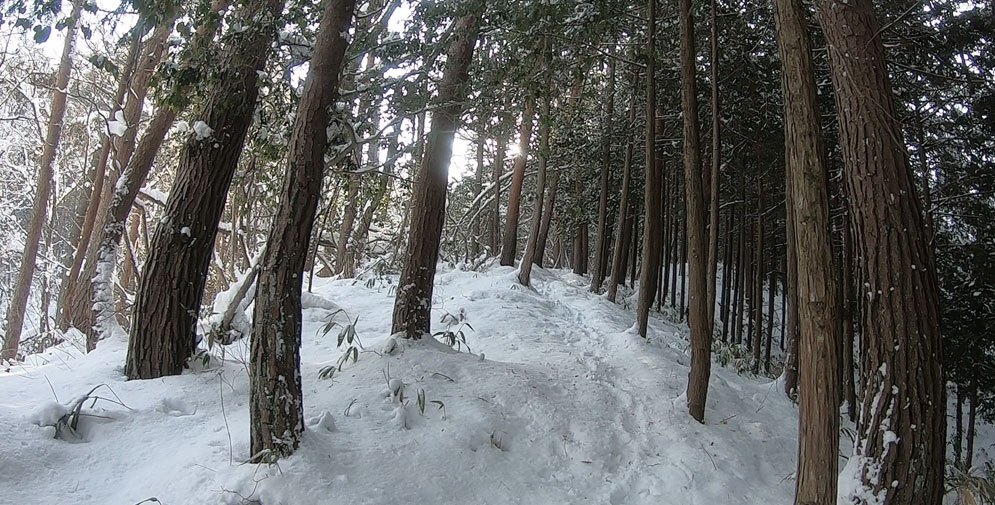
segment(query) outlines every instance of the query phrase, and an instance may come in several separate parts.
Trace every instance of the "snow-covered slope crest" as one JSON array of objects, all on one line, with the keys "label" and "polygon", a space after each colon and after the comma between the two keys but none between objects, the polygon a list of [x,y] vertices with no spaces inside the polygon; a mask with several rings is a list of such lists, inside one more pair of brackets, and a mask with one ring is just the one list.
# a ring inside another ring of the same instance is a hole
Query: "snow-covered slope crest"
[{"label": "snow-covered slope crest", "polygon": [[[248,386],[245,343],[228,346],[225,355],[180,376],[148,381],[123,381],[122,368],[126,346],[119,340],[104,341],[97,351],[85,356],[66,344],[0,376],[0,434],[7,443],[0,455],[0,503],[67,503],[134,504],[153,497],[165,504],[468,504],[694,504],[789,503],[792,495],[797,416],[795,409],[779,392],[778,385],[714,367],[705,426],[688,417],[683,399],[688,359],[685,331],[653,318],[648,342],[632,333],[633,314],[586,291],[586,280],[565,272],[536,270],[532,288],[517,287],[512,269],[500,267],[485,272],[447,271],[438,274],[434,309],[436,322],[444,313],[463,314],[473,329],[463,328],[471,351],[458,352],[434,340],[389,340],[392,293],[385,282],[336,281],[316,284],[315,293],[349,313],[334,316],[344,321],[357,320],[356,331],[366,350],[329,379],[319,378],[319,372],[339,359],[335,331],[322,335],[323,318],[333,313],[319,306],[306,310],[302,357],[308,430],[297,454],[272,466],[248,464]],[[107,384],[100,395],[123,403],[99,400],[80,422],[81,444],[53,439],[54,428],[37,425],[60,411],[51,402],[64,404],[98,384]]]}]

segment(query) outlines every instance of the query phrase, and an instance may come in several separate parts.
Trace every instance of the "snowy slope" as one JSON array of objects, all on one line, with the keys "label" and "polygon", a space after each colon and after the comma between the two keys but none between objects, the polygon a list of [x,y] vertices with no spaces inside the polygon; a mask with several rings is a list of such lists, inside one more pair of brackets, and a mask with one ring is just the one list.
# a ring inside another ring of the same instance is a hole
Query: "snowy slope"
[{"label": "snowy slope", "polygon": [[[227,347],[224,357],[179,376],[147,381],[124,381],[122,370],[126,346],[123,341],[107,341],[87,357],[65,344],[0,375],[0,436],[6,442],[0,457],[0,504],[134,504],[153,497],[166,505],[259,503],[266,504],[575,504],[727,504],[790,503],[793,492],[797,410],[780,392],[779,385],[714,366],[705,426],[688,417],[683,397],[689,361],[686,331],[653,316],[648,342],[632,332],[633,313],[587,292],[587,280],[565,272],[536,269],[532,289],[519,288],[512,268],[497,267],[485,272],[446,271],[437,276],[434,318],[463,311],[475,331],[465,331],[472,353],[456,351],[435,341],[399,342],[393,354],[380,353],[388,339],[393,293],[388,282],[316,281],[315,294],[358,318],[356,329],[367,351],[330,379],[319,379],[319,370],[338,361],[337,329],[324,336],[320,331],[329,309],[306,309],[302,357],[308,431],[298,453],[274,466],[242,464],[248,455],[248,386],[245,342]],[[117,395],[126,407],[99,400],[80,425],[85,444],[53,439],[54,428],[34,424],[58,409],[50,400],[65,404],[99,384],[101,397]],[[387,378],[403,381],[404,405],[390,395]],[[418,408],[419,389],[426,398],[424,414]]]}]

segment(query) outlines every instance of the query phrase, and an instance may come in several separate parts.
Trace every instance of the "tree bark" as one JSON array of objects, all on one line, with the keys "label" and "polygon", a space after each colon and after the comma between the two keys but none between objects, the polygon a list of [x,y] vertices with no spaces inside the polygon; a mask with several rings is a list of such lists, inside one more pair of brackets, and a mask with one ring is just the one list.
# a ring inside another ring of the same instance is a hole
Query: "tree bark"
[{"label": "tree bark", "polygon": [[419,339],[430,331],[431,321],[430,317],[435,273],[445,212],[448,172],[452,154],[453,142],[466,94],[465,85],[469,78],[469,70],[478,33],[481,12],[475,11],[458,18],[455,29],[455,37],[450,46],[445,70],[435,102],[440,106],[433,111],[431,129],[414,195],[408,243],[394,306],[392,333],[403,333],[406,338]]},{"label": "tree bark", "polygon": [[602,126],[604,136],[602,140],[602,164],[599,182],[600,190],[596,245],[595,250],[595,261],[590,290],[596,294],[600,291],[606,275],[606,271],[608,248],[608,200],[611,164],[612,118],[614,114],[615,80],[615,59],[609,59],[609,79],[607,87],[608,94],[604,120]]},{"label": "tree bark", "polygon": [[782,87],[785,98],[785,154],[789,175],[786,179],[791,201],[790,216],[794,227],[793,240],[797,262],[797,295],[800,330],[800,359],[802,363],[799,428],[799,445],[795,505],[834,505],[837,500],[837,484],[840,380],[837,367],[839,336],[837,322],[839,317],[835,278],[833,270],[827,171],[816,99],[816,87],[805,11],[801,0],[775,0],[775,20],[782,64]]},{"label": "tree bark", "polygon": [[710,355],[712,323],[709,319],[707,288],[707,261],[708,249],[705,225],[705,214],[699,134],[698,113],[695,78],[695,44],[691,0],[679,0],[679,19],[681,38],[681,59],[682,107],[684,119],[684,159],[687,214],[686,218],[687,226],[689,285],[689,325],[691,332],[691,364],[687,392],[689,410],[692,417],[703,424],[711,361]]},{"label": "tree bark", "polygon": [[256,461],[270,461],[293,454],[304,430],[300,362],[301,326],[301,294],[304,266],[322,184],[330,107],[338,95],[339,79],[348,42],[347,36],[356,0],[328,0],[325,7],[298,110],[288,146],[289,155],[281,200],[269,234],[258,277],[250,354],[250,452]]},{"label": "tree bark", "polygon": [[501,193],[501,180],[505,158],[506,142],[505,135],[502,133],[497,140],[497,148],[493,166],[492,179],[492,183],[494,187],[494,197],[492,205],[492,213],[490,222],[489,239],[491,250],[491,254],[496,254],[500,246],[500,229],[501,217],[500,213]]},{"label": "tree bark", "polygon": [[946,435],[946,409],[938,305],[938,290],[935,267],[928,250],[928,240],[892,91],[879,24],[871,0],[818,0],[818,15],[829,49],[848,192],[851,198],[851,222],[856,232],[864,308],[862,330],[866,353],[863,358],[864,387],[857,446],[845,472],[863,481],[852,494],[840,498],[841,503],[868,504],[870,495],[889,504],[936,505],[942,501]]},{"label": "tree bark", "polygon": [[256,20],[245,30],[232,36],[232,40],[220,58],[220,74],[226,77],[216,81],[208,92],[200,116],[204,124],[212,130],[209,136],[191,135],[186,141],[164,214],[153,237],[134,307],[125,371],[130,379],[145,379],[180,374],[196,345],[196,326],[218,224],[255,107],[258,90],[258,72],[263,71],[282,5],[282,0],[253,0],[240,5],[242,20]]},{"label": "tree bark", "polygon": [[711,164],[709,209],[709,230],[707,276],[708,319],[714,324],[714,318],[717,277],[717,265],[719,222],[719,195],[720,183],[721,135],[719,81],[719,61],[717,15],[717,5],[716,0],[711,0],[711,55],[710,59],[711,85],[711,105],[712,139]]},{"label": "tree bark", "polygon": [[[520,283],[525,286],[530,285],[532,267],[534,263],[541,264],[541,256],[544,252],[539,249],[544,207],[544,198],[549,152],[550,111],[552,76],[550,71],[546,69],[545,90],[540,112],[540,143],[538,155],[538,166],[533,213],[531,221],[530,232],[523,255],[518,278]],[[543,59],[548,62],[551,54],[551,44],[548,37],[544,39]]]},{"label": "tree bark", "polygon": [[521,195],[524,181],[526,164],[532,137],[535,103],[535,96],[530,94],[526,99],[520,127],[519,154],[514,160],[512,182],[509,191],[509,202],[505,225],[500,263],[503,266],[514,266],[518,245],[518,231],[521,202]]},{"label": "tree bark", "polygon": [[20,343],[23,323],[41,240],[42,229],[45,223],[54,174],[54,163],[62,133],[67,97],[67,88],[72,68],[72,55],[78,22],[83,0],[74,0],[58,68],[45,141],[40,160],[35,193],[33,200],[31,217],[26,234],[21,263],[13,293],[8,303],[6,318],[7,325],[3,347],[0,351],[0,359],[12,360],[16,358]]},{"label": "tree bark", "polygon": [[662,235],[661,218],[661,176],[656,161],[656,111],[655,60],[656,0],[648,0],[648,26],[646,48],[647,57],[646,98],[646,113],[644,217],[643,247],[637,308],[637,325],[639,334],[645,338],[647,336],[649,312],[656,295]]}]

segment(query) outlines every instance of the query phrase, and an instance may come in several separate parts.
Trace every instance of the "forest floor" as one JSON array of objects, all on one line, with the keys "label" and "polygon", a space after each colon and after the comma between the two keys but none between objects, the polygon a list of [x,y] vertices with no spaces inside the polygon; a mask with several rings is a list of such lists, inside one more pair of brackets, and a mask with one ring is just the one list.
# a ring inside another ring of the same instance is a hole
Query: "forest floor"
[{"label": "forest floor", "polygon": [[[442,314],[465,315],[465,345],[458,351],[431,339],[414,342],[389,339],[394,286],[387,280],[317,280],[304,312],[302,364],[307,429],[300,450],[275,465],[249,465],[247,341],[234,343],[180,376],[144,381],[125,381],[122,371],[127,345],[121,337],[105,341],[88,356],[67,342],[0,374],[0,504],[113,504],[159,503],[167,505],[260,503],[264,505],[369,504],[785,504],[793,499],[798,409],[781,393],[781,384],[713,365],[704,426],[689,417],[684,399],[689,357],[686,327],[672,325],[654,313],[647,340],[634,333],[632,311],[587,291],[588,280],[565,271],[536,269],[532,288],[519,287],[512,267],[493,267],[482,273],[447,269],[436,277],[433,328],[443,330]],[[94,394],[117,401],[85,402],[78,430],[80,444],[55,439],[54,422],[77,397],[104,383]],[[345,348],[336,347],[339,327],[323,333],[328,318],[352,322],[364,349],[330,378],[319,377],[325,367],[336,365]],[[403,382],[402,399],[389,392]]]}]

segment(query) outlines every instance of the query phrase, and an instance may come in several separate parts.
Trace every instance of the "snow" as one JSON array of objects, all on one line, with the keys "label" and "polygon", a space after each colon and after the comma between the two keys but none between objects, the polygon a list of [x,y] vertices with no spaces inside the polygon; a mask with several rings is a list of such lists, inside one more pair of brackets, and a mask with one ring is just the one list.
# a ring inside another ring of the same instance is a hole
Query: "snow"
[{"label": "snow", "polygon": [[193,124],[193,130],[197,141],[201,141],[211,137],[214,132],[215,131],[204,122],[199,120]]},{"label": "snow", "polygon": [[[2,503],[137,503],[153,496],[162,503],[269,504],[353,503],[528,504],[790,503],[793,496],[798,412],[775,381],[737,374],[733,369],[713,366],[705,426],[689,417],[684,396],[690,358],[685,329],[652,315],[648,341],[631,332],[633,312],[587,291],[589,280],[568,272],[534,268],[531,289],[521,289],[511,267],[489,267],[483,272],[440,269],[432,302],[435,331],[441,314],[463,312],[474,331],[466,331],[472,353],[457,351],[433,339],[413,341],[390,335],[395,279],[315,279],[314,293],[305,296],[301,359],[307,429],[297,453],[273,466],[248,464],[248,339],[225,346],[215,345],[207,366],[197,359],[183,375],[147,381],[126,381],[122,369],[128,344],[121,338],[107,339],[88,355],[68,342],[0,373],[0,438],[8,441],[0,455]],[[81,423],[78,432],[85,443],[70,444],[53,438],[54,430],[37,426],[66,411],[52,399],[79,397],[101,383],[100,395],[120,399],[121,405],[101,401],[94,412],[88,401],[81,412],[101,415]],[[337,309],[353,320],[365,349],[330,379],[318,378],[319,371],[337,363],[345,348],[336,348],[337,332],[320,331]]]},{"label": "snow", "polygon": [[127,129],[127,123],[123,115],[123,111],[119,110],[115,112],[114,119],[108,122],[107,127],[111,135],[116,136],[120,136],[124,135]]}]

